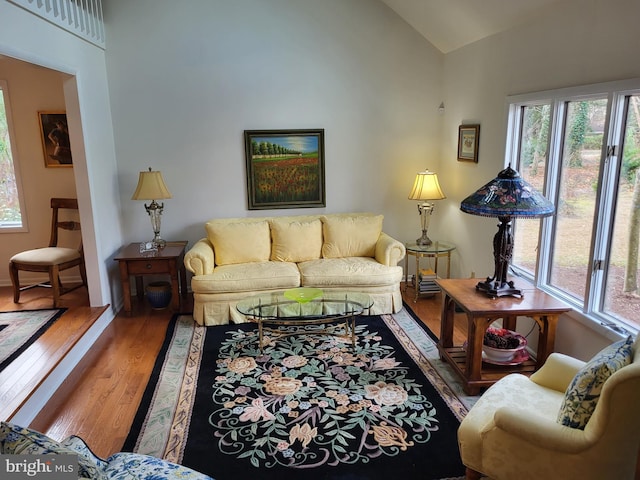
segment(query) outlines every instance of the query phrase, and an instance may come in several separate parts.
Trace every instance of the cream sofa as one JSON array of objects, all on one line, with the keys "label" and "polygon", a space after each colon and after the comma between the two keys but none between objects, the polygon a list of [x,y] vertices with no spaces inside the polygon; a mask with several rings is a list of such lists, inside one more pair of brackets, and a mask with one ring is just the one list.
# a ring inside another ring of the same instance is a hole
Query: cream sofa
[{"label": "cream sofa", "polygon": [[356,291],[370,294],[374,302],[371,314],[396,313],[403,307],[400,287],[403,271],[397,264],[405,255],[405,246],[382,231],[383,216],[365,213],[271,217],[214,219],[205,224],[207,237],[198,241],[185,255],[185,267],[193,274],[191,285],[194,296],[194,318],[200,325],[214,325],[243,322],[247,319],[236,310],[235,305],[239,300],[258,293],[283,291],[300,286],[320,288],[329,291]]}]

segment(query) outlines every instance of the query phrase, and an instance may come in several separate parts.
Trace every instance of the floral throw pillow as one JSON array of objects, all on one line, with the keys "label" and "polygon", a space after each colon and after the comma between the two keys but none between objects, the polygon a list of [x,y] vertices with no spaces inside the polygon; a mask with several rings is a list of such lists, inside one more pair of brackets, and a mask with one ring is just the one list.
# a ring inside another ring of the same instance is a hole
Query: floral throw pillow
[{"label": "floral throw pillow", "polygon": [[564,400],[558,415],[557,421],[563,425],[579,429],[584,429],[594,410],[599,399],[603,385],[608,378],[619,369],[631,363],[633,352],[633,339],[630,335],[626,340],[619,341],[605,348],[593,357],[576,375],[567,389]]}]

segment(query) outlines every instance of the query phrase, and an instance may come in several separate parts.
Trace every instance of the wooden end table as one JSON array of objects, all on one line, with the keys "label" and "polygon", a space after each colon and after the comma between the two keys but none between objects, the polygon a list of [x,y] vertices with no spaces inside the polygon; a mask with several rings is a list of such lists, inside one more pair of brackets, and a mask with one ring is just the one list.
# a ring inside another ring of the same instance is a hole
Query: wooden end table
[{"label": "wooden end table", "polygon": [[[448,362],[462,379],[465,392],[471,395],[479,395],[481,388],[489,386],[508,374],[514,372],[530,374],[542,366],[554,348],[556,327],[561,314],[571,310],[567,305],[533,286],[522,288],[523,298],[507,297],[492,298],[475,289],[478,279],[438,279],[437,282],[442,290],[443,295],[441,315],[441,329],[438,347],[441,359]],[[516,365],[496,365],[482,362],[482,347],[485,331],[495,320],[502,319],[502,327],[515,331],[517,316],[531,317],[539,327],[538,347],[535,360],[531,359]],[[468,324],[468,335],[466,345],[453,346],[454,317],[456,304],[466,313]]]},{"label": "wooden end table", "polygon": [[144,296],[143,275],[169,275],[171,280],[171,288],[172,294],[171,309],[179,312],[181,295],[187,293],[186,272],[184,264],[184,256],[188,241],[167,242],[165,247],[157,251],[140,252],[140,243],[132,243],[122,248],[114,258],[118,262],[123,290],[124,304],[124,309],[127,314],[131,314],[132,310],[130,276],[135,276],[137,297],[141,302]]}]

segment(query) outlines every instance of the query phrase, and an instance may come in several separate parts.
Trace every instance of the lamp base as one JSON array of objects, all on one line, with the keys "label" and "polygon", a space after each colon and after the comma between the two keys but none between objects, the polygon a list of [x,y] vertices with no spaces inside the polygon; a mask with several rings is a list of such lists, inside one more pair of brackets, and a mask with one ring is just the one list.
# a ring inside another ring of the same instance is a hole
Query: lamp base
[{"label": "lamp base", "polygon": [[516,296],[523,297],[522,290],[515,288],[514,281],[502,282],[494,281],[490,278],[487,278],[485,282],[479,282],[476,286],[476,290],[480,291],[494,298],[505,296]]},{"label": "lamp base", "polygon": [[428,238],[426,229],[422,231],[422,236],[416,240],[416,244],[420,246],[428,246],[432,244],[432,240]]},{"label": "lamp base", "polygon": [[152,241],[155,246],[160,249],[164,248],[166,245],[166,241],[160,237],[158,233],[157,233],[154,237]]}]

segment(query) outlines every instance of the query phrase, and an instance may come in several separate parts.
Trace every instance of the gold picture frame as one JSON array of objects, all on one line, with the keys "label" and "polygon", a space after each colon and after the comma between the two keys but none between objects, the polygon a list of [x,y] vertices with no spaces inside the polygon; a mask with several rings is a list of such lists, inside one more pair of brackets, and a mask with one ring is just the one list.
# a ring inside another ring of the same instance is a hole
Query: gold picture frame
[{"label": "gold picture frame", "polygon": [[273,209],[286,209],[312,207],[325,207],[324,129],[298,129],[294,130],[244,130],[245,142],[248,206],[248,210]]},{"label": "gold picture frame", "polygon": [[479,134],[480,128],[480,124],[475,124],[471,125],[459,125],[458,146],[457,159],[460,161],[466,161],[478,163]]},{"label": "gold picture frame", "polygon": [[73,165],[67,123],[66,111],[42,111],[38,113],[40,125],[40,130],[44,156],[45,167],[72,167]]}]

